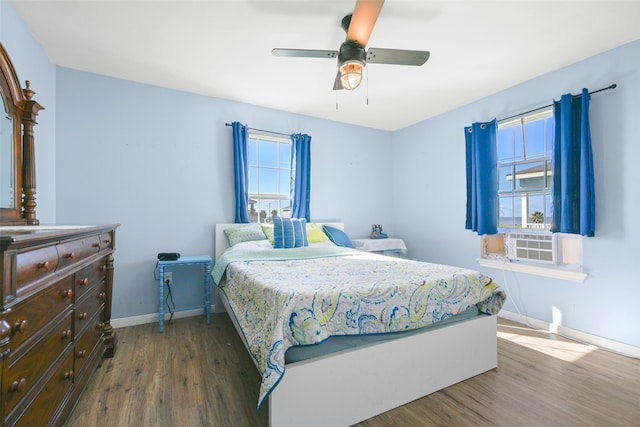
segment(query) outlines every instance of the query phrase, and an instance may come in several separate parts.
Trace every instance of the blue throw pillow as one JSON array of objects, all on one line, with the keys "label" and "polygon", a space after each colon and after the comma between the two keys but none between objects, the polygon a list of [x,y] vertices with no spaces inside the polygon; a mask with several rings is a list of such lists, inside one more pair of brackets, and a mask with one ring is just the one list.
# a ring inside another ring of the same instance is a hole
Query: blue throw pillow
[{"label": "blue throw pillow", "polygon": [[332,242],[338,246],[354,248],[353,244],[345,232],[341,230],[334,227],[324,225],[323,228],[324,231]]},{"label": "blue throw pillow", "polygon": [[306,232],[306,218],[296,219],[275,217],[273,218],[274,230],[274,248],[288,248],[309,246]]}]

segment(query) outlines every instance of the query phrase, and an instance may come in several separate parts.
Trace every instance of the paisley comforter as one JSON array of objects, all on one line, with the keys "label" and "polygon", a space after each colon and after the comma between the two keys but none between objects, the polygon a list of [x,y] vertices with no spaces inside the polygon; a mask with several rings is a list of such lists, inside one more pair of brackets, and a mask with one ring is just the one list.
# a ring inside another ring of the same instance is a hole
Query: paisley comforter
[{"label": "paisley comforter", "polygon": [[357,335],[385,333],[415,329],[443,320],[476,305],[481,312],[495,315],[501,308],[506,296],[490,278],[475,271],[456,267],[400,259],[344,248],[309,248],[248,250],[231,248],[217,261],[213,272],[214,280],[226,297],[243,333],[251,354],[260,370],[262,377],[258,406],[262,404],[285,373],[285,352],[292,346],[317,344],[333,335]]}]

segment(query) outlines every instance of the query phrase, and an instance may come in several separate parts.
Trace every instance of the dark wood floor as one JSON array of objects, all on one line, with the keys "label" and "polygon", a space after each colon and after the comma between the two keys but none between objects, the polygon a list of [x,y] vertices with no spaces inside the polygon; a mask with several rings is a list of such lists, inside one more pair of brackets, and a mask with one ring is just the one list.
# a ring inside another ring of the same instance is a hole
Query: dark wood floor
[{"label": "dark wood floor", "polygon": [[[500,319],[498,329],[498,368],[358,424],[362,427],[406,426],[640,426],[640,361],[574,342],[518,324]],[[259,375],[227,315],[215,313],[209,326],[202,316],[174,320],[165,324],[165,332],[159,335],[157,323],[116,329],[118,344],[115,358],[105,360],[92,379],[67,423],[67,427],[113,426],[123,427],[260,426],[268,426],[267,408],[256,411]]]}]

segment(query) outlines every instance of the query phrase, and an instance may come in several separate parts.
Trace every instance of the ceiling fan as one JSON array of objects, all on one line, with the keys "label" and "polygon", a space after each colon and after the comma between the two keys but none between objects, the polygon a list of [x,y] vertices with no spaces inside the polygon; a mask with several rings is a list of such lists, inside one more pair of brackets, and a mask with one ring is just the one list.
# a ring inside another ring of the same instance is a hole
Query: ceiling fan
[{"label": "ceiling fan", "polygon": [[338,58],[338,72],[334,83],[333,90],[347,89],[352,90],[358,87],[362,79],[362,71],[367,63],[372,63],[419,66],[424,64],[430,56],[430,52],[424,51],[372,48],[365,50],[368,41],[385,0],[357,0],[353,14],[347,15],[342,20],[341,25],[347,34],[346,40],[341,45],[339,51],[299,49],[290,49],[274,48],[272,52],[274,56],[293,57],[324,58]]}]

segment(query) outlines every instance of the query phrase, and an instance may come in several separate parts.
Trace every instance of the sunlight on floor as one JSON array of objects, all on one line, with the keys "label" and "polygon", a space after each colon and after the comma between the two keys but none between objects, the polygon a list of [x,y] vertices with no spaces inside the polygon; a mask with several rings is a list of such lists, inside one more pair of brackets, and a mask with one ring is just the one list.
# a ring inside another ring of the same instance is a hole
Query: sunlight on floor
[{"label": "sunlight on floor", "polygon": [[[497,331],[498,338],[507,340],[514,343],[567,362],[574,362],[594,351],[598,348],[590,345],[562,339],[555,339],[542,336],[532,336],[533,334],[541,335],[546,332],[540,331],[530,328],[500,325],[498,328],[504,331]],[[503,332],[508,329],[511,332]],[[527,332],[519,332],[519,330]]]}]

